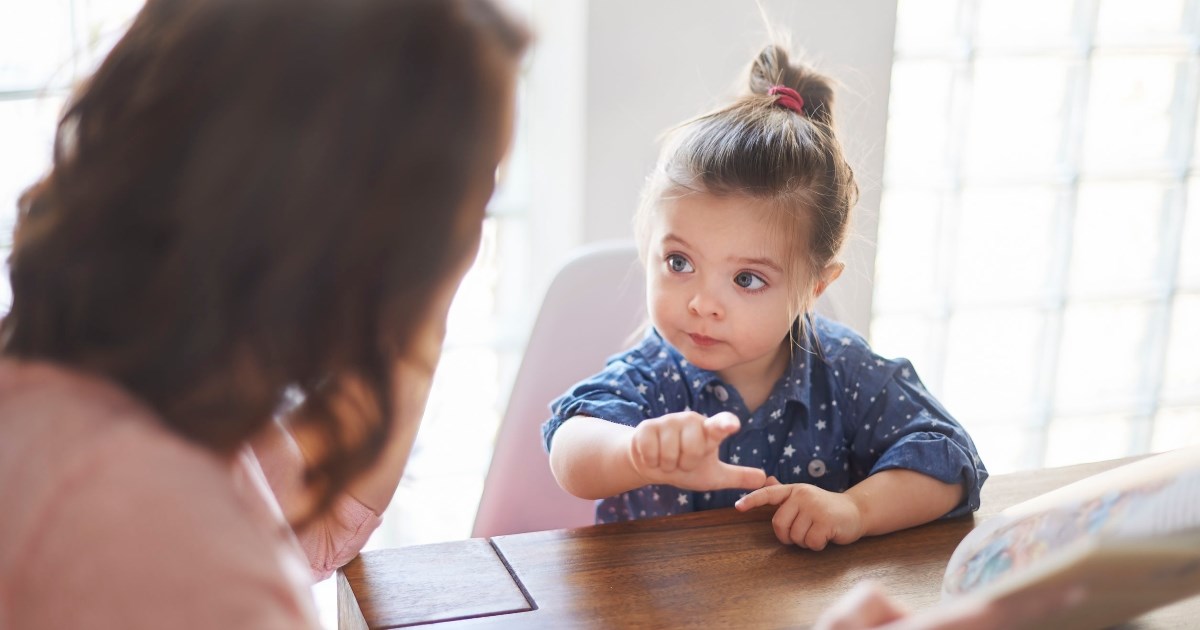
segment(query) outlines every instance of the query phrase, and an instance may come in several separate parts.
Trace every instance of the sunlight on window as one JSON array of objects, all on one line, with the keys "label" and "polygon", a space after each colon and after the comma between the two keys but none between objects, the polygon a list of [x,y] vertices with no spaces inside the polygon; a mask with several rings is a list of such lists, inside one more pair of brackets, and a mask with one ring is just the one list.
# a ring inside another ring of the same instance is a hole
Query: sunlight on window
[{"label": "sunlight on window", "polygon": [[1200,164],[1200,32],[1194,1],[903,0],[899,1],[883,192],[880,212],[871,339],[881,353],[912,358],[930,388],[975,436],[992,472],[1101,459],[1200,442],[1200,326],[1200,180],[1191,175]]},{"label": "sunlight on window", "polygon": [[68,85],[75,77],[72,61],[75,48],[70,0],[43,0],[38,2],[10,2],[5,4],[0,22],[0,91],[32,91]]},{"label": "sunlight on window", "polygon": [[969,122],[965,146],[965,176],[972,179],[992,179],[998,176],[1026,175],[1053,172],[1061,160],[1063,137],[1061,121],[1071,67],[1067,60],[1055,58],[981,58],[975,63]]},{"label": "sunlight on window", "polygon": [[900,189],[887,191],[883,199],[880,233],[894,236],[886,240],[879,239],[877,252],[875,301],[887,310],[921,308],[929,305],[936,296],[937,260],[939,223],[942,199],[938,192]]},{"label": "sunlight on window", "polygon": [[1051,188],[969,187],[963,191],[958,221],[953,295],[956,302],[963,305],[1025,302],[1043,299],[1048,291],[1049,269],[1053,259],[1054,235],[1058,196]]},{"label": "sunlight on window", "polygon": [[1200,443],[1200,406],[1187,407],[1163,408],[1156,417],[1151,445],[1151,450],[1156,452],[1169,450],[1177,448],[1181,445]]},{"label": "sunlight on window", "polygon": [[946,373],[941,386],[946,393],[943,401],[952,411],[979,424],[995,422],[1009,423],[1013,418],[1028,417],[1033,409],[1037,381],[1035,371],[1019,367],[1035,365],[1043,337],[1043,317],[1040,311],[1030,308],[963,310],[951,318],[946,348]]},{"label": "sunlight on window", "polygon": [[[1180,252],[1180,261],[1177,272],[1179,285],[1200,291],[1200,179],[1192,179],[1188,188],[1188,207],[1183,230]],[[1200,139],[1196,147],[1200,148]]]},{"label": "sunlight on window", "polygon": [[1177,75],[1183,58],[1163,55],[1130,57],[1118,55],[1099,55],[1092,63],[1090,89],[1087,102],[1088,112],[1082,164],[1085,170],[1127,170],[1133,167],[1162,167],[1167,154],[1172,126],[1172,106],[1176,98]]},{"label": "sunlight on window", "polygon": [[[978,5],[977,40],[979,46],[984,49],[995,48],[1006,49],[1033,46],[1061,45],[1068,37],[1075,23],[1073,2],[1047,2],[1043,0],[980,0]],[[1035,89],[1028,93],[1037,94]],[[1038,16],[1034,20],[1029,16]]]},{"label": "sunlight on window", "polygon": [[1057,375],[1056,408],[1061,411],[1086,410],[1116,406],[1128,409],[1134,405],[1142,388],[1141,377],[1146,372],[1149,308],[1144,302],[1083,304],[1068,306],[1063,316],[1063,331]]},{"label": "sunlight on window", "polygon": [[1168,348],[1162,394],[1164,401],[1188,401],[1200,403],[1200,293],[1177,295],[1174,301],[1170,334],[1171,343]]},{"label": "sunlight on window", "polygon": [[897,30],[896,34],[897,46],[912,50],[934,49],[951,46],[957,39],[958,21],[960,4],[958,0],[899,0],[897,15]]},{"label": "sunlight on window", "polygon": [[1150,41],[1162,41],[1164,37],[1179,34],[1184,23],[1184,0],[1156,0],[1152,3],[1141,0],[1105,0],[1100,2],[1096,28],[1097,40],[1103,44],[1115,44]]},{"label": "sunlight on window", "polygon": [[1162,254],[1162,240],[1164,197],[1161,187],[1153,183],[1122,183],[1087,183],[1080,187],[1073,239],[1070,273],[1070,291],[1073,296],[1113,295],[1154,288],[1162,281],[1159,258]]},{"label": "sunlight on window", "polygon": [[890,102],[890,123],[887,129],[886,151],[888,164],[895,164],[896,177],[924,182],[936,178],[944,164],[949,138],[949,107],[954,80],[952,64],[938,61],[896,62],[893,71],[893,96]]},{"label": "sunlight on window", "polygon": [[969,426],[969,431],[982,460],[990,473],[1036,468],[1042,466],[1041,455],[1030,446],[1039,441],[1042,431],[1039,427],[1021,426],[1026,417],[1013,415],[994,423],[974,423]]},{"label": "sunlight on window", "polygon": [[1125,415],[1103,415],[1099,416],[1056,418],[1050,425],[1046,450],[1045,465],[1053,467],[1067,465],[1085,461],[1096,461],[1126,456],[1133,436],[1133,417]]}]

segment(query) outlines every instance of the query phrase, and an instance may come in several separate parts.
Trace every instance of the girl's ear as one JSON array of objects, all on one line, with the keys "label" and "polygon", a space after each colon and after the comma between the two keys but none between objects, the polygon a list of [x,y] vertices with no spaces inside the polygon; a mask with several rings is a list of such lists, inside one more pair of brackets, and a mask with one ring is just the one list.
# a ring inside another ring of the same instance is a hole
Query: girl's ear
[{"label": "girl's ear", "polygon": [[840,262],[829,263],[821,272],[819,280],[814,289],[813,300],[819,298],[824,292],[842,273],[845,267],[844,263]]}]

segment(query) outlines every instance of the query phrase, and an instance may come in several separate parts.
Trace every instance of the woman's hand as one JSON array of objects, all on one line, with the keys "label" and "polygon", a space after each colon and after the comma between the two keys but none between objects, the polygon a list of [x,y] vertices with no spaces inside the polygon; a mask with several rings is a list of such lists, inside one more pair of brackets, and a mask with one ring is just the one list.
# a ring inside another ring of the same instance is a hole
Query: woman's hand
[{"label": "woman's hand", "polygon": [[691,410],[642,421],[635,429],[629,442],[629,456],[632,467],[647,484],[667,484],[689,490],[702,491],[735,488],[753,489],[763,487],[766,476],[762,469],[733,465],[719,460],[719,448],[722,441],[739,430],[740,422],[733,413],[723,412],[708,418]]},{"label": "woman's hand", "polygon": [[839,544],[850,544],[864,535],[863,517],[858,504],[846,494],[831,492],[810,484],[781,484],[772,476],[766,486],[747,495],[735,503],[737,510],[744,511],[765,505],[779,506],[772,520],[772,524],[777,538],[782,544],[792,544],[812,550],[822,550],[831,542]]},{"label": "woman's hand", "polygon": [[968,595],[941,603],[931,608],[915,613],[888,595],[876,583],[865,581],[858,584],[822,614],[813,628],[817,630],[863,630],[867,629],[896,630],[1000,630],[1008,628],[1020,628],[1060,610],[1078,605],[1087,597],[1082,587],[1068,584],[1021,591],[998,599],[988,600]]}]

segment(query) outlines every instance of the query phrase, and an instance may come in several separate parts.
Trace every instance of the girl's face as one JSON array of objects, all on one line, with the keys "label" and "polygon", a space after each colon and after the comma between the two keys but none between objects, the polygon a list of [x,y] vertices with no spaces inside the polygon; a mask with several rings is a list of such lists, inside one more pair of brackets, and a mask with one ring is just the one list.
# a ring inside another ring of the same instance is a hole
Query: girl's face
[{"label": "girl's face", "polygon": [[715,372],[735,386],[750,379],[778,378],[787,359],[785,341],[792,323],[789,306],[789,284],[795,280],[786,273],[783,253],[786,240],[771,228],[767,205],[750,197],[694,193],[661,200],[648,223],[646,271],[649,310],[652,322],[661,335],[692,364]]}]

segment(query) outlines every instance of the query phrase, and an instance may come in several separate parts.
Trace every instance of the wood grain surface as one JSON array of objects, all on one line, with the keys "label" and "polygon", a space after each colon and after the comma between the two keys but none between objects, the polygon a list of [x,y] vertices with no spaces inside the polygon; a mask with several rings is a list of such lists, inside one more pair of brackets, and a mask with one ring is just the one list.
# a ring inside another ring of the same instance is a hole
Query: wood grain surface
[{"label": "wood grain surface", "polygon": [[[454,621],[438,627],[469,628],[507,628],[716,627],[763,628],[804,627],[855,583],[868,578],[879,582],[898,599],[916,609],[938,602],[943,572],[953,550],[975,524],[1016,503],[1132,459],[995,476],[985,484],[981,509],[973,516],[939,522],[816,552],[779,545],[770,527],[771,507],[744,514],[728,509],[626,523],[496,537],[491,541],[532,601],[533,609],[511,614],[497,614],[502,606],[493,606],[487,617],[465,615],[457,608]],[[470,558],[459,554],[488,542],[475,540],[370,553],[346,567],[347,597],[353,595],[369,628],[385,628],[415,622],[399,616],[383,617],[378,610],[400,610],[392,602],[428,598],[436,576],[474,571]],[[1200,628],[1200,598],[1193,598],[1139,618],[1130,628]],[[348,602],[342,627],[354,628],[354,602]],[[408,573],[407,590],[401,589],[395,575]],[[505,586],[514,584],[508,573],[494,578]],[[437,554],[423,550],[437,546]]]}]

